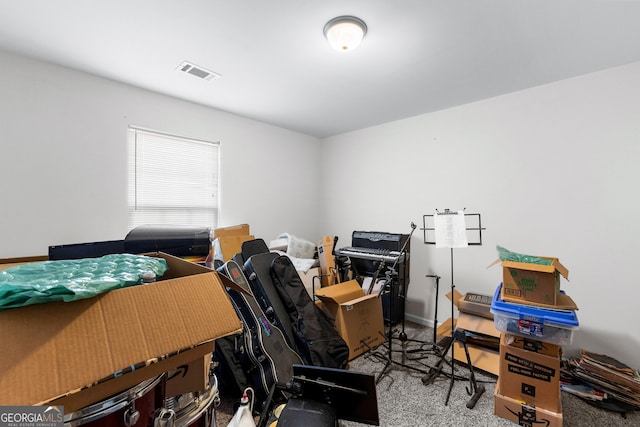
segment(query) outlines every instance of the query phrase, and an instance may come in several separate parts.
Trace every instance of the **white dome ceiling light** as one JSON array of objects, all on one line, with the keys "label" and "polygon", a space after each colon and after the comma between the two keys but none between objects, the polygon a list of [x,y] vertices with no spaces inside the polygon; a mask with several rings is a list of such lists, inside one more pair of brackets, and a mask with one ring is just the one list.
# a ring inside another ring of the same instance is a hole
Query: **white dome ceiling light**
[{"label": "white dome ceiling light", "polygon": [[347,52],[355,49],[363,39],[367,32],[367,27],[364,21],[354,16],[340,16],[330,20],[325,26],[323,32],[329,43],[335,49],[342,52]]}]

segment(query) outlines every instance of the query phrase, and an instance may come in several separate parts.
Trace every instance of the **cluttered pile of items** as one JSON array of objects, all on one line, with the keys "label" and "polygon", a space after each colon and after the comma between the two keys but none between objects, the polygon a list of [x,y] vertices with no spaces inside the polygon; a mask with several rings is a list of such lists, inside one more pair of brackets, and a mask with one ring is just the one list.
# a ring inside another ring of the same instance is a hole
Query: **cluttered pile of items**
[{"label": "cluttered pile of items", "polygon": [[640,376],[639,371],[612,357],[588,351],[583,349],[579,358],[570,358],[564,361],[562,368],[561,389],[582,398],[599,407],[609,410],[624,413],[640,409]]},{"label": "cluttered pile of items", "polygon": [[[252,237],[247,224],[221,229],[186,227],[145,226],[132,230],[123,240],[49,246],[49,256],[0,260],[0,334],[6,343],[0,351],[0,405],[50,405],[56,413],[56,420],[73,426],[90,423],[137,426],[166,425],[216,425],[215,405],[230,374],[241,388],[235,397],[242,403],[235,426],[248,425],[239,419],[248,412],[251,425],[256,411],[261,411],[261,424],[277,417],[278,426],[310,424],[309,417],[322,418],[322,425],[337,425],[338,418],[378,425],[377,400],[373,375],[350,373],[344,368],[355,354],[346,332],[342,337],[327,313],[332,301],[340,298],[340,293],[326,298],[325,310],[312,299],[292,258],[268,247],[263,240]],[[244,410],[251,401],[256,405],[252,412]],[[292,236],[286,235],[288,242],[301,243]],[[287,245],[291,256],[295,251]]]},{"label": "cluttered pile of items", "polygon": [[[144,254],[113,254],[69,260],[48,260],[14,259],[2,260],[0,267],[0,294],[4,300],[11,298],[11,305],[0,310],[0,335],[5,343],[0,349],[0,405],[23,406],[47,409],[57,418],[50,420],[71,425],[105,422],[105,425],[147,426],[157,419],[171,419],[182,425],[197,419],[210,420],[214,417],[214,403],[218,397],[217,381],[210,371],[214,339],[240,332],[241,327],[217,274],[205,267],[162,252],[148,252]],[[19,299],[13,297],[16,289],[21,291]]]},{"label": "cluttered pile of items", "polygon": [[577,306],[560,286],[561,277],[568,278],[568,270],[557,258],[532,256],[512,252],[498,246],[499,259],[495,262],[502,264],[503,280],[496,290],[491,306],[496,328],[501,331],[499,376],[494,395],[494,414],[519,424],[523,419],[532,422],[541,422],[552,427],[561,426],[563,421],[560,387],[560,371],[562,356],[562,346],[571,344],[574,329],[578,329]]}]

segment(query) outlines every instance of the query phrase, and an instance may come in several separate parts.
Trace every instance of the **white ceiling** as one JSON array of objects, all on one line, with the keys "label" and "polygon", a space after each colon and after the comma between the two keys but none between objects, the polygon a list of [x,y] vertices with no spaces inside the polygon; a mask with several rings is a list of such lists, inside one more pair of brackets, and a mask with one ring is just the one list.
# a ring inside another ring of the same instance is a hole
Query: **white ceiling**
[{"label": "white ceiling", "polygon": [[[538,85],[640,60],[640,1],[599,0],[187,0],[1,0],[0,5],[0,50],[18,53],[198,103],[318,137],[329,136],[454,106]],[[331,50],[321,32],[327,20],[346,13],[364,19],[369,31],[359,49],[347,54]],[[223,75],[219,80],[205,81],[175,70],[185,60]]]}]

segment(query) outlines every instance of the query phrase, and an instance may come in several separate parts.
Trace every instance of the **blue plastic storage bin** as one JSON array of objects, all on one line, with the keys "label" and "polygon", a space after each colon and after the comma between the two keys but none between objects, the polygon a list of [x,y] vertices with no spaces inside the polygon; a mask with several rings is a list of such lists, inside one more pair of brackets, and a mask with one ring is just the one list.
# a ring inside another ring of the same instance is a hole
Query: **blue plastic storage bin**
[{"label": "blue plastic storage bin", "polygon": [[540,307],[503,301],[500,297],[502,284],[497,287],[489,310],[493,313],[495,328],[502,332],[521,336],[562,346],[571,344],[573,333],[579,325],[575,310],[559,310],[547,309]]}]

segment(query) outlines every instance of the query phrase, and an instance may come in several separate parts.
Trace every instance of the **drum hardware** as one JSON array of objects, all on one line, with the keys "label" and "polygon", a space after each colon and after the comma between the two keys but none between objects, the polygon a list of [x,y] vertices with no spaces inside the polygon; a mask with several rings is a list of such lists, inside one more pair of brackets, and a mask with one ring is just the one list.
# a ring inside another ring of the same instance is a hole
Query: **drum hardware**
[{"label": "drum hardware", "polygon": [[169,398],[165,396],[166,373],[157,377],[145,381],[130,389],[110,397],[110,398],[65,415],[64,420],[65,427],[178,427],[215,427],[215,407],[220,404],[217,378],[211,373],[206,389],[193,393],[188,393]]},{"label": "drum hardware", "polygon": [[140,418],[140,412],[135,409],[135,400],[130,403],[128,408],[124,411],[123,417],[124,425],[127,427],[133,427],[137,423]]},{"label": "drum hardware", "polygon": [[210,375],[208,387],[204,390],[199,391],[166,398],[164,402],[164,407],[159,413],[154,422],[153,427],[211,427],[215,426],[215,408],[220,402],[217,379],[214,375]]},{"label": "drum hardware", "polygon": [[144,418],[153,416],[156,408],[162,407],[162,402],[164,398],[166,377],[164,374],[147,380],[128,390],[113,396],[105,400],[91,405],[65,415],[64,420],[65,427],[85,426],[89,427],[112,426],[121,426],[131,427],[138,423],[142,423]]},{"label": "drum hardware", "polygon": [[174,427],[175,423],[176,415],[173,409],[162,408],[158,412],[157,416],[154,418],[154,422],[153,427]]}]

